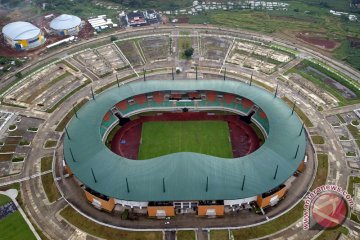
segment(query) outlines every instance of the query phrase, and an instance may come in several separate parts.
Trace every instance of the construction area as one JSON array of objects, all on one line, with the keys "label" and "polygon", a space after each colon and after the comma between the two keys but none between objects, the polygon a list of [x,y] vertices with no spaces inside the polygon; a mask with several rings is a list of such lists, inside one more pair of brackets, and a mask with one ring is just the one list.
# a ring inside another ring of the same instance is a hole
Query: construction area
[{"label": "construction area", "polygon": [[29,75],[23,79],[24,84],[18,87],[13,87],[5,96],[4,100],[7,104],[11,104],[23,107],[30,107],[42,111],[51,111],[61,100],[75,89],[80,87],[87,82],[87,78],[82,75],[76,68],[64,60],[43,68],[33,74]]},{"label": "construction area", "polygon": [[283,66],[292,60],[295,57],[290,55],[279,50],[272,49],[271,47],[267,46],[262,43],[255,42],[241,41],[237,41],[232,45],[227,62],[233,64],[263,72],[266,74],[270,74],[276,71],[279,67]]},{"label": "construction area", "polygon": [[127,67],[126,60],[122,57],[120,52],[116,48],[113,44],[109,44],[95,49],[90,49],[80,53],[73,57],[78,61],[84,66],[88,68],[93,72],[100,78],[104,77],[116,71],[118,71]]}]

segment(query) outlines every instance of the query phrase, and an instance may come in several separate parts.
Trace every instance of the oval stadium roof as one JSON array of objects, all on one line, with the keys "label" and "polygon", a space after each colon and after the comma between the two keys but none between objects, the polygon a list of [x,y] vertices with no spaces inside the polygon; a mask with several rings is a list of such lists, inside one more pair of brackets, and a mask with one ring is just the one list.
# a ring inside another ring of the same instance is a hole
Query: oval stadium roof
[{"label": "oval stadium roof", "polygon": [[22,40],[31,39],[36,37],[40,34],[41,30],[39,28],[28,22],[23,22],[19,21],[21,22],[13,22],[8,24],[3,27],[2,32],[5,36],[13,40]]},{"label": "oval stadium roof", "polygon": [[53,19],[50,23],[50,27],[55,30],[62,30],[71,29],[81,24],[81,20],[79,17],[71,15],[63,14]]},{"label": "oval stadium roof", "polygon": [[[78,111],[78,118],[72,118],[67,128],[70,138],[64,137],[64,159],[76,177],[88,187],[102,194],[118,199],[132,201],[163,201],[186,200],[227,200],[240,199],[255,196],[273,189],[286,181],[295,172],[305,156],[306,141],[304,130],[299,137],[302,124],[297,115],[291,111],[287,104],[272,94],[260,88],[237,81],[207,80],[147,80],[128,83],[111,89],[97,96]],[[225,159],[196,153],[180,152],[146,160],[130,160],[115,154],[105,146],[101,139],[100,128],[103,115],[117,103],[132,96],[159,91],[182,91],[180,90],[220,91],[239,95],[251,100],[263,110],[267,115],[270,127],[268,137],[263,145],[256,151],[246,156],[232,159]],[[243,191],[242,184],[244,174],[246,178]],[[274,180],[274,173],[278,165],[277,176]],[[163,186],[163,177],[166,188],[165,193]],[[92,169],[96,178],[92,174]]]}]

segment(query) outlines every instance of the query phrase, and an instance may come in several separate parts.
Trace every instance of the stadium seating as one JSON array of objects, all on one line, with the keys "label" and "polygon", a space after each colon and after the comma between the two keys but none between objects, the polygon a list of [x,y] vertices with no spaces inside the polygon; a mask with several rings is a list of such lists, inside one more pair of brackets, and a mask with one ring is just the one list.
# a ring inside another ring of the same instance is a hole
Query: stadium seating
[{"label": "stadium seating", "polygon": [[103,118],[100,129],[100,133],[102,137],[103,137],[107,129],[111,126],[116,122],[118,121],[118,119],[117,117],[113,115],[111,111],[108,111]]},{"label": "stadium seating", "polygon": [[[254,104],[251,100],[244,98],[239,99],[236,95],[230,94],[224,94],[220,92],[212,91],[207,91],[201,94],[199,92],[189,93],[188,96],[192,98],[199,98],[203,95],[202,100],[196,102],[192,101],[171,101],[167,100],[165,93],[161,92],[156,92],[152,94],[151,100],[148,100],[148,97],[144,94],[133,97],[130,105],[127,99],[122,101],[115,105],[118,110],[123,116],[146,108],[160,108],[165,107],[169,108],[174,107],[181,107],[179,108],[188,107],[223,107],[237,110],[246,114],[253,108]],[[269,133],[269,123],[266,115],[260,108],[253,116],[254,119],[261,124],[267,133]],[[118,119],[109,111],[104,117],[102,124],[105,130],[115,122]],[[170,97],[180,97],[180,94],[171,94]]]},{"label": "stadium seating", "polygon": [[256,121],[260,123],[267,133],[269,134],[269,123],[266,115],[260,108],[253,116],[253,117]]}]

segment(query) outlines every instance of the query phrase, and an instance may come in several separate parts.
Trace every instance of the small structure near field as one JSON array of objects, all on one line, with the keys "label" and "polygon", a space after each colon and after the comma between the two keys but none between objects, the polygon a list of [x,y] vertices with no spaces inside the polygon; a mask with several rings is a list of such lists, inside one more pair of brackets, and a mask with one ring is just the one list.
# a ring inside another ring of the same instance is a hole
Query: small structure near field
[{"label": "small structure near field", "polygon": [[3,27],[2,31],[5,41],[14,48],[18,50],[27,50],[35,48],[40,46],[45,43],[46,39],[41,29],[28,22],[24,22],[18,21],[20,22],[13,22],[8,24]]},{"label": "small structure near field", "polygon": [[151,24],[156,24],[160,22],[160,15],[154,10],[147,10],[143,12],[138,10],[130,12],[125,16],[125,19],[127,23],[127,25],[132,27],[143,26]]},{"label": "small structure near field", "polygon": [[67,35],[73,36],[78,34],[81,28],[82,24],[82,22],[80,18],[76,16],[64,14],[61,15],[53,19],[50,23],[50,28],[57,34],[61,36],[69,36]]},{"label": "small structure near field", "polygon": [[88,19],[88,21],[95,30],[100,31],[109,28],[118,26],[115,24],[111,21],[113,20],[109,18],[108,19],[106,15],[101,15],[95,18],[92,18]]}]

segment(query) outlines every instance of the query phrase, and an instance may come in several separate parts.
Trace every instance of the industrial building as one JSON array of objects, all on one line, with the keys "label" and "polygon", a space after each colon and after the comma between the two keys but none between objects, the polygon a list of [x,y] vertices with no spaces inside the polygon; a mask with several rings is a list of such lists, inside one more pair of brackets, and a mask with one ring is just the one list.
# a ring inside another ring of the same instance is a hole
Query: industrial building
[{"label": "industrial building", "polygon": [[113,27],[117,27],[118,25],[113,23],[112,21],[113,20],[109,18],[108,19],[106,15],[101,15],[94,18],[92,18],[88,19],[88,21],[93,28],[97,31],[100,31],[109,28]]},{"label": "industrial building", "polygon": [[50,28],[57,34],[61,36],[66,36],[71,35],[69,36],[77,35],[80,30],[81,30],[82,22],[80,18],[76,16],[64,14],[61,15],[53,19],[50,23]]},{"label": "industrial building", "polygon": [[45,43],[46,39],[43,34],[42,30],[30,23],[26,22],[20,22],[16,22],[10,23],[3,27],[2,33],[6,42],[14,48],[18,50],[27,50],[35,48],[40,46]]}]

